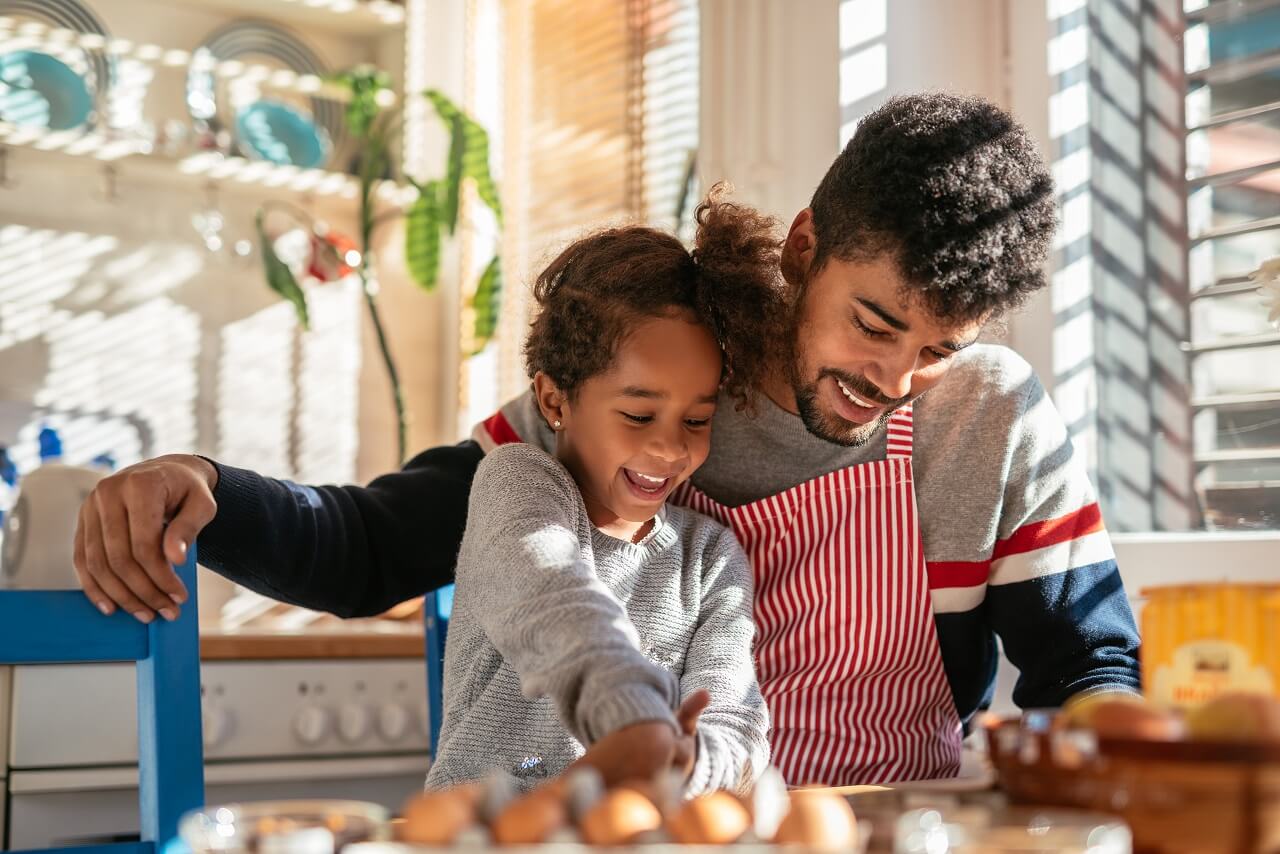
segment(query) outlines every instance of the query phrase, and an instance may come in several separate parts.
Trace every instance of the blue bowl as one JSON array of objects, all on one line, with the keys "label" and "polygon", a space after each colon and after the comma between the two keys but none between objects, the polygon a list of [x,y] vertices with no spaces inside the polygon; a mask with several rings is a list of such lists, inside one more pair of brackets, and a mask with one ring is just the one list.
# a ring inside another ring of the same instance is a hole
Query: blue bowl
[{"label": "blue bowl", "polygon": [[291,165],[303,168],[320,168],[328,159],[330,144],[326,134],[309,118],[288,104],[269,100],[261,100],[253,103],[239,112],[236,118],[237,141],[248,156],[281,165]]},{"label": "blue bowl", "polygon": [[41,127],[56,131],[73,129],[87,123],[93,109],[93,98],[83,78],[61,60],[44,53],[22,50],[0,55],[0,119],[14,124]]}]

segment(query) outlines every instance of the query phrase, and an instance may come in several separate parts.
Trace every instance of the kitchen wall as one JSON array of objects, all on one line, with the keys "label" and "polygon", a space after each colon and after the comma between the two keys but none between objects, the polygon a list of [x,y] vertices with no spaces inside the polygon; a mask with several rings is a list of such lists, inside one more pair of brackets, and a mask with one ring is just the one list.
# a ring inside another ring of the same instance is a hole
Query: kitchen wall
[{"label": "kitchen wall", "polygon": [[[10,146],[5,151],[0,197],[0,443],[9,444],[21,470],[36,463],[36,433],[46,420],[61,427],[67,462],[81,463],[108,452],[122,465],[163,452],[194,451],[271,474],[309,481],[362,481],[396,466],[390,393],[355,280],[311,287],[314,330],[301,333],[290,308],[265,287],[252,226],[253,212],[266,199],[279,198],[299,205],[347,234],[355,233],[355,202],[182,173],[170,163],[120,160],[110,175],[101,161]],[[412,415],[409,447],[422,448],[451,438],[451,382],[443,382],[438,359],[448,340],[441,295],[420,292],[403,273],[400,232],[393,226],[381,236],[381,303]],[[113,36],[190,50],[219,25],[238,16],[223,3],[93,0],[92,6]],[[290,23],[332,69],[374,60],[401,75],[403,31],[356,39],[329,27]],[[145,119],[160,128],[164,119],[184,120],[184,70],[160,68],[151,80],[137,80]],[[423,45],[432,83],[450,91],[459,75],[456,51],[447,48],[452,16],[445,11]],[[428,162],[439,162],[444,136],[432,127],[427,134]],[[210,232],[223,243],[216,253],[205,244]],[[214,213],[223,217],[220,230],[209,225]],[[444,292],[453,284],[446,264]]]}]

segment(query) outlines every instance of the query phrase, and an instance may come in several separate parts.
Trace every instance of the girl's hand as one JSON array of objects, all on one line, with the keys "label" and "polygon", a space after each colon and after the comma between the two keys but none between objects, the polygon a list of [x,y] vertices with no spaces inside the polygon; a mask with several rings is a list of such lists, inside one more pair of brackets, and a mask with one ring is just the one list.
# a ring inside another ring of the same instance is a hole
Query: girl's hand
[{"label": "girl's hand", "polygon": [[696,731],[699,718],[710,702],[710,693],[704,689],[699,689],[684,700],[677,712],[677,721],[682,734],[676,739],[673,761],[673,766],[681,770],[686,780],[690,777],[697,757],[697,740]]},{"label": "girl's hand", "polygon": [[607,788],[629,780],[653,778],[673,765],[676,754],[677,735],[668,721],[643,721],[620,728],[596,741],[581,758],[571,765],[570,769],[583,765],[594,767],[601,775]]},{"label": "girl's hand", "polygon": [[595,742],[577,762],[570,766],[589,765],[599,771],[606,786],[611,787],[626,781],[639,779],[650,780],[673,767],[681,770],[687,780],[696,761],[697,747],[696,727],[699,717],[710,701],[709,692],[699,689],[684,700],[676,714],[680,734],[675,733],[667,721],[643,721],[618,729]]}]

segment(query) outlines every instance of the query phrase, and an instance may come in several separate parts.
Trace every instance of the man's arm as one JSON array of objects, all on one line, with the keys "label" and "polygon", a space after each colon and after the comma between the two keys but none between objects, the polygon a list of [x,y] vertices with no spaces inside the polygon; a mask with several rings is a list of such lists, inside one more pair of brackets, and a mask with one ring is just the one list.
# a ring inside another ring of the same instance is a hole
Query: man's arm
[{"label": "man's arm", "polygon": [[1019,707],[1054,707],[1079,694],[1104,690],[1139,691],[1138,634],[1100,511],[1083,465],[1077,458],[1063,422],[1044,391],[1029,397],[1012,439],[998,541],[994,548],[985,602],[991,625],[1002,639],[1007,656],[1020,672],[1013,696]]},{"label": "man's arm", "polygon": [[200,562],[237,582],[273,598],[347,617],[377,614],[406,599],[449,583],[465,523],[470,484],[483,453],[472,441],[422,452],[399,472],[379,477],[367,486],[303,486],[189,456],[176,455],[146,461],[102,480],[83,504],[76,537],[74,562],[87,596],[105,613],[120,607],[148,622],[158,613],[171,619],[186,596],[169,564],[181,562],[187,546],[198,537]]},{"label": "man's arm", "polygon": [[421,452],[400,471],[378,477],[366,486],[306,486],[215,463],[219,481],[214,493],[219,512],[200,536],[200,562],[236,582],[272,598],[345,617],[373,616],[403,601],[453,582],[455,560],[466,522],[468,495],[482,453],[471,441]]},{"label": "man's arm", "polygon": [[710,701],[698,720],[696,757],[689,783],[689,793],[698,794],[723,788],[746,793],[769,764],[768,711],[757,682],[752,655],[755,628],[752,616],[752,578],[747,558],[731,532],[724,529],[704,557],[702,597],[698,625],[688,650],[680,691],[685,698],[702,688],[710,694]]}]

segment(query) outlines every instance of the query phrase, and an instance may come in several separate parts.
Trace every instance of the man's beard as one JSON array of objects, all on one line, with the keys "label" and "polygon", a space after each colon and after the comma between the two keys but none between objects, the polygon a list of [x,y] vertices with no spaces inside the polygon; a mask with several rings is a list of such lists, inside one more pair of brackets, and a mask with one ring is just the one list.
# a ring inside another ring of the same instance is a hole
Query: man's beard
[{"label": "man's beard", "polygon": [[[868,443],[887,423],[894,412],[907,402],[906,400],[887,405],[880,417],[865,425],[855,424],[837,416],[824,413],[819,403],[819,381],[826,376],[837,378],[858,395],[873,402],[884,403],[884,399],[865,379],[824,367],[818,374],[818,379],[807,384],[798,382],[798,377],[793,376],[792,385],[800,417],[807,430],[820,439],[847,447],[859,447]],[[794,366],[791,372],[796,373]]]},{"label": "man's beard", "polygon": [[[866,444],[886,425],[893,413],[911,400],[910,396],[895,400],[885,398],[878,388],[864,378],[833,368],[821,368],[813,381],[805,383],[800,375],[803,358],[799,342],[799,328],[793,324],[790,334],[790,352],[787,358],[787,374],[796,402],[799,415],[808,432],[824,441],[848,447],[860,447]],[[879,418],[865,425],[854,424],[834,414],[823,413],[820,403],[819,383],[827,375],[839,381],[864,400],[885,406],[885,410]]]}]

